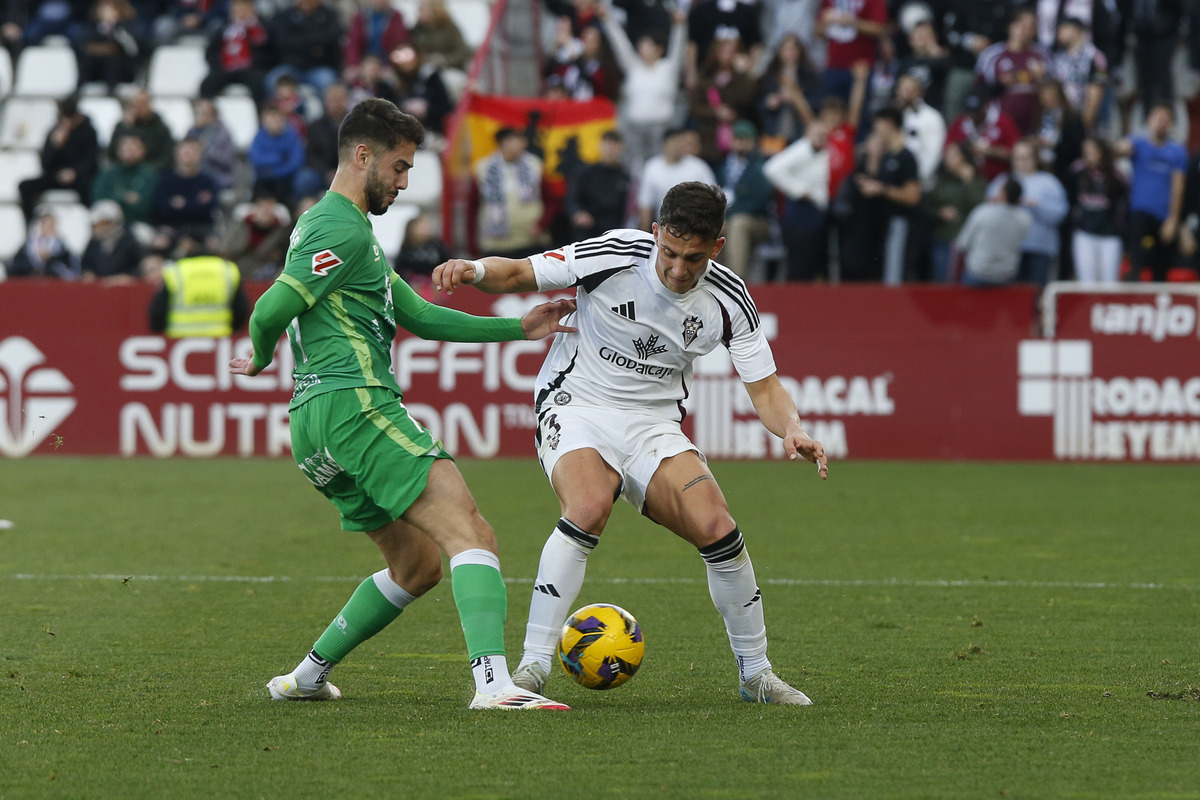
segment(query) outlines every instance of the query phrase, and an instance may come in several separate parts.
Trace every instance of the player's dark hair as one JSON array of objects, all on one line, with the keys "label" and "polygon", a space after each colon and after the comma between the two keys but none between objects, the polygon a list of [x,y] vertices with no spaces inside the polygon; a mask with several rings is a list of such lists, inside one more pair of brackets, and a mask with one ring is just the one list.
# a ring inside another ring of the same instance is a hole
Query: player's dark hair
[{"label": "player's dark hair", "polygon": [[1019,205],[1023,194],[1023,189],[1021,184],[1016,179],[1010,178],[1003,184],[1003,193],[1007,204],[1014,206]]},{"label": "player's dark hair", "polygon": [[898,130],[903,130],[903,117],[902,113],[899,109],[891,107],[885,107],[879,109],[874,112],[873,117],[873,121],[886,121]]},{"label": "player's dark hair", "polygon": [[657,223],[672,235],[685,240],[695,237],[704,242],[715,241],[720,235],[724,224],[727,201],[721,187],[696,181],[679,183],[668,191],[660,207]]},{"label": "player's dark hair", "polygon": [[338,137],[338,159],[349,159],[358,144],[365,144],[380,152],[390,151],[404,142],[410,142],[420,147],[425,137],[425,130],[417,118],[402,111],[390,101],[379,98],[367,98],[353,106],[339,126]]}]

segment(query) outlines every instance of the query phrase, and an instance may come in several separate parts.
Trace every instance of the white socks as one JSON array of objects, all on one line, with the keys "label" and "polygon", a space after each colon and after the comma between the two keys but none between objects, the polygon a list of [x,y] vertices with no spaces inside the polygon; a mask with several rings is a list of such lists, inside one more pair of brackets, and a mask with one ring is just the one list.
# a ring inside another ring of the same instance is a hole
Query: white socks
[{"label": "white socks", "polygon": [[739,529],[735,528],[730,534],[718,541],[698,550],[706,564],[709,589],[712,601],[724,620],[730,644],[738,663],[740,678],[743,682],[771,666],[766,656],[767,643],[762,603],[752,564]]},{"label": "white socks", "polygon": [[599,537],[588,533],[564,518],[560,518],[554,531],[543,548],[531,601],[521,666],[538,662],[549,674],[563,626],[581,589],[585,577],[587,558],[598,542]]}]

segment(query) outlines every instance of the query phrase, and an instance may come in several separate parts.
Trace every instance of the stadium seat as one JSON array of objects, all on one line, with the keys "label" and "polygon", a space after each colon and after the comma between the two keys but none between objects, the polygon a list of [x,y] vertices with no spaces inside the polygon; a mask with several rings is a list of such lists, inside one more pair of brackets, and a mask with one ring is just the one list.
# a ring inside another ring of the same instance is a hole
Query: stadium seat
[{"label": "stadium seat", "polygon": [[154,52],[149,65],[147,75],[147,89],[153,95],[158,96],[162,95],[192,98],[198,95],[200,84],[210,71],[205,56],[204,48],[188,45],[170,45],[158,47]]},{"label": "stadium seat", "polygon": [[422,212],[421,208],[410,203],[401,203],[397,202],[392,205],[385,214],[378,216],[369,216],[375,236],[383,250],[389,264],[394,267],[405,235],[407,224]]},{"label": "stadium seat", "polygon": [[117,124],[122,120],[123,110],[120,102],[117,98],[109,96],[89,95],[78,98],[78,109],[89,118],[96,132],[100,148],[107,148],[112,134]]},{"label": "stadium seat", "polygon": [[439,155],[431,151],[418,150],[415,155],[413,168],[410,174],[408,187],[402,195],[405,203],[415,205],[428,210],[437,210],[440,205],[443,187],[442,167]]},{"label": "stadium seat", "polygon": [[251,97],[240,95],[219,95],[214,101],[219,117],[228,129],[235,146],[243,152],[248,149],[259,127],[257,107]]},{"label": "stadium seat", "polygon": [[89,208],[81,203],[67,203],[47,206],[56,218],[59,234],[70,251],[78,256],[82,254],[91,237],[91,226]]},{"label": "stadium seat", "polygon": [[[467,45],[476,50],[485,40],[491,21],[492,7],[489,0],[446,0],[447,10],[461,32]],[[410,28],[416,24],[419,0],[391,0],[391,5],[401,12],[405,22]]]},{"label": "stadium seat", "polygon": [[5,101],[0,119],[0,148],[9,149],[35,149],[40,151],[44,145],[48,134],[57,122],[57,106],[55,100],[45,97],[14,97]]},{"label": "stadium seat", "polygon": [[42,175],[42,170],[39,152],[34,150],[8,150],[0,152],[0,202],[5,203],[19,202],[18,186],[21,181]]},{"label": "stadium seat", "polygon": [[22,210],[19,205],[11,203],[0,203],[0,229],[6,232],[5,236],[0,236],[0,260],[8,261],[25,243],[27,229]]},{"label": "stadium seat", "polygon": [[75,53],[70,47],[31,46],[26,48],[21,52],[16,65],[13,96],[39,96],[57,98],[76,92],[78,81],[78,70]]},{"label": "stadium seat", "polygon": [[477,49],[484,43],[490,26],[492,10],[491,5],[487,0],[447,0],[447,10],[459,28],[467,45],[473,49]]},{"label": "stadium seat", "polygon": [[194,115],[190,100],[184,97],[170,96],[154,96],[151,103],[153,110],[158,113],[170,130],[173,137],[176,141],[183,139],[194,124]]},{"label": "stadium seat", "polygon": [[443,82],[452,101],[457,104],[462,97],[468,81],[468,74],[463,70],[450,67],[442,69],[440,73]]},{"label": "stadium seat", "polygon": [[4,48],[0,48],[0,99],[7,97],[13,87],[13,66],[11,56],[8,50]]}]

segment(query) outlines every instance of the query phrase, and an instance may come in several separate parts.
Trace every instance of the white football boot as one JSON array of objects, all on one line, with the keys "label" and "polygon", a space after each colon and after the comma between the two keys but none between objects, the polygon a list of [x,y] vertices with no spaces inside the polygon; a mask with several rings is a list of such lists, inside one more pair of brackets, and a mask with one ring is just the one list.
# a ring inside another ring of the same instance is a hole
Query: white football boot
[{"label": "white football boot", "polygon": [[743,700],[754,703],[812,705],[812,700],[802,692],[792,687],[775,675],[771,669],[766,669],[740,684],[740,694]]},{"label": "white football boot", "polygon": [[477,692],[469,707],[472,710],[549,710],[562,711],[571,709],[567,705],[553,701],[539,694],[526,691],[515,686],[510,687],[491,694],[484,695]]},{"label": "white football boot", "polygon": [[548,678],[548,674],[544,667],[537,661],[518,668],[512,675],[512,681],[518,687],[526,691],[536,693],[542,693]]},{"label": "white football boot", "polygon": [[342,698],[342,692],[333,684],[326,682],[314,689],[306,690],[300,688],[292,674],[274,677],[267,685],[272,699],[279,700],[300,700],[313,701],[338,700]]}]

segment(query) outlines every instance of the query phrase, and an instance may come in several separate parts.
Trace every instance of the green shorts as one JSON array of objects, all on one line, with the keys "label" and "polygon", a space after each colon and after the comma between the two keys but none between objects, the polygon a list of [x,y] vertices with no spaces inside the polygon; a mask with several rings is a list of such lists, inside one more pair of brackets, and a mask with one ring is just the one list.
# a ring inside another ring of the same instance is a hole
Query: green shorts
[{"label": "green shorts", "polygon": [[450,458],[437,440],[411,417],[396,393],[382,388],[338,389],[317,395],[291,411],[290,422],[293,455],[304,476],[338,507],[344,531],[373,531],[399,518],[424,490],[433,461],[437,458]]}]

